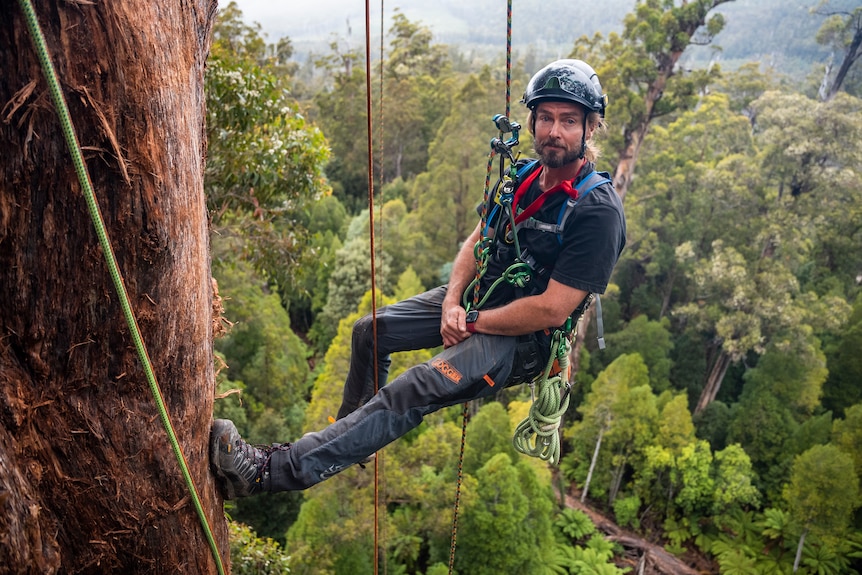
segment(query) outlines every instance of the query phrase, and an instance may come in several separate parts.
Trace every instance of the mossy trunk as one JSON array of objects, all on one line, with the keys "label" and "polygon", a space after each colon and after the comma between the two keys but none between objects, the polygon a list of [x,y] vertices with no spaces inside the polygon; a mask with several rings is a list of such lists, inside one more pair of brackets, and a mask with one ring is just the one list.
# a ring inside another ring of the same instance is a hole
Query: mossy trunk
[{"label": "mossy trunk", "polygon": [[[13,0],[0,0],[0,323],[0,573],[215,573],[216,565],[155,406],[123,317],[20,6]],[[209,469],[206,447],[214,392],[212,340],[213,301],[203,180],[205,151],[204,68],[216,6],[212,0],[141,2],[64,2],[36,1],[37,13],[67,101],[117,260],[184,455],[227,564],[227,527]]]}]

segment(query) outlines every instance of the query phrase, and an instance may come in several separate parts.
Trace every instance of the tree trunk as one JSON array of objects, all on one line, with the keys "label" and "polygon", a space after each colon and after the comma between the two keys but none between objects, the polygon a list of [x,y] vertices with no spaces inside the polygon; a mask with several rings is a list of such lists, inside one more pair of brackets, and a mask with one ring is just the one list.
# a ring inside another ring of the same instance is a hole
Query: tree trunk
[{"label": "tree trunk", "polygon": [[724,377],[731,361],[730,355],[722,349],[721,349],[708,377],[704,388],[701,394],[694,412],[695,415],[704,410],[716,397]]},{"label": "tree trunk", "polygon": [[862,54],[862,25],[856,28],[852,41],[848,47],[841,65],[834,81],[825,100],[831,100],[840,89],[851,67],[854,63]]},{"label": "tree trunk", "polygon": [[625,469],[625,465],[627,461],[625,457],[624,457],[615,471],[613,472],[612,477],[611,485],[609,490],[608,505],[612,508],[621,487],[623,476]]},{"label": "tree trunk", "polygon": [[[0,0],[0,151],[0,386],[0,569],[5,573],[214,573],[216,565],[132,344],[22,13],[14,0]],[[227,531],[221,503],[208,468],[207,444],[214,390],[212,339],[213,302],[203,181],[205,149],[203,73],[216,6],[211,0],[173,1],[153,2],[39,2],[37,12],[68,103],[117,260],[182,449],[226,564]]]},{"label": "tree trunk", "polygon": [[[705,24],[709,11],[719,5],[732,0],[696,0],[698,5],[694,10],[688,11],[687,16],[681,12],[674,15],[678,29],[669,33],[674,34],[674,40],[665,52],[651,53],[650,57],[656,62],[656,74],[646,86],[643,92],[643,111],[639,118],[635,118],[632,124],[624,126],[624,145],[617,158],[617,163],[613,176],[613,183],[620,198],[625,198],[633,177],[641,146],[648,132],[651,121],[656,117],[655,106],[662,96],[669,80],[675,73],[676,64],[691,41],[692,36]],[[674,10],[669,11],[672,15]]]},{"label": "tree trunk", "polygon": [[802,533],[799,540],[796,553],[792,571],[794,573],[798,572],[798,568],[801,561],[802,553],[804,546],[804,542],[809,529],[805,528]]},{"label": "tree trunk", "polygon": [[605,430],[604,424],[599,430],[599,432],[596,444],[589,468],[588,473],[581,496],[580,501],[584,502],[588,494],[590,484],[597,460]]}]

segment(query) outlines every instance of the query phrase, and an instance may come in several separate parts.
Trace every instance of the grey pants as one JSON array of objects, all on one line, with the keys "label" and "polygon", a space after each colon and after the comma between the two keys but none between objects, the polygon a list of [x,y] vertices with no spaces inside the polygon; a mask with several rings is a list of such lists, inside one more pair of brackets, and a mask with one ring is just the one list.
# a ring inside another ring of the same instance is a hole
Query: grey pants
[{"label": "grey pants", "polygon": [[370,315],[360,319],[354,326],[350,367],[344,390],[344,398],[336,422],[319,432],[307,434],[293,444],[290,449],[273,453],[270,466],[272,491],[298,490],[310,487],[374,453],[420,424],[424,416],[445,407],[493,394],[503,388],[509,379],[519,341],[517,337],[474,334],[459,344],[446,349],[427,362],[413,367],[385,386],[390,353],[441,346],[440,326],[445,287],[439,287],[401,302],[381,308],[377,314],[377,324],[379,391],[373,394],[373,335]]}]

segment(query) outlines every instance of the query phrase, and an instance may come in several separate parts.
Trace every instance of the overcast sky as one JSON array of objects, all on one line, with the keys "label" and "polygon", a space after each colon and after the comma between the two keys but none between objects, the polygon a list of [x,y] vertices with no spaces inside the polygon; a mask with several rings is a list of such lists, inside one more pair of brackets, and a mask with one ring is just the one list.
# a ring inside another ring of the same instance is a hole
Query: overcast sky
[{"label": "overcast sky", "polygon": [[[267,36],[267,41],[273,43],[285,35],[291,38],[295,46],[300,46],[309,38],[329,38],[333,33],[346,38],[350,26],[352,36],[357,42],[364,41],[365,29],[365,1],[358,0],[235,0],[243,14],[246,22],[259,22]],[[417,0],[401,0],[397,3],[391,2],[383,5],[389,19],[396,4],[406,6],[401,10],[410,18],[414,18],[414,9],[409,5],[418,4]],[[372,26],[372,34],[378,34],[380,25],[380,1],[372,1],[370,10]],[[424,24],[434,27],[427,19],[421,18]],[[229,0],[221,0],[220,5],[225,6]]]}]

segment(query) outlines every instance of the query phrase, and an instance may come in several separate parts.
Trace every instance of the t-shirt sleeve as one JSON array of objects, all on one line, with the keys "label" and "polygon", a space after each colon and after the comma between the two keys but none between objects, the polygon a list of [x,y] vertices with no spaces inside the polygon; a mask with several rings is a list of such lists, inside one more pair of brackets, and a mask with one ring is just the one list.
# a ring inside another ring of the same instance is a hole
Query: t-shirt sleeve
[{"label": "t-shirt sleeve", "polygon": [[565,285],[593,293],[604,293],[614,268],[625,243],[625,219],[620,201],[615,197],[611,198],[609,194],[617,195],[611,190],[600,199],[577,206],[571,222],[567,223],[563,240],[563,246],[553,270],[551,278]]}]

